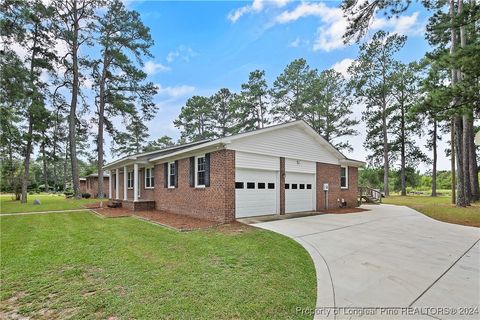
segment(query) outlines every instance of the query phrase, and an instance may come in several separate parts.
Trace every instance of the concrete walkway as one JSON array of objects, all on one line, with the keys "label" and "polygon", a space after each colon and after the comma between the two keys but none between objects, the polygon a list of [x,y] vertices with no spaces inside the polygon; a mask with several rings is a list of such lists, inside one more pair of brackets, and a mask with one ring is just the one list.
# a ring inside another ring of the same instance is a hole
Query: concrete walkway
[{"label": "concrete walkway", "polygon": [[308,314],[320,319],[480,319],[479,310],[480,292],[480,229],[445,223],[437,221],[406,207],[387,205],[366,207],[372,211],[339,215],[332,214],[258,223],[252,225],[274,231],[292,238],[301,244],[310,254],[315,264],[317,275],[317,308],[311,311],[301,306],[295,311],[299,314]]}]

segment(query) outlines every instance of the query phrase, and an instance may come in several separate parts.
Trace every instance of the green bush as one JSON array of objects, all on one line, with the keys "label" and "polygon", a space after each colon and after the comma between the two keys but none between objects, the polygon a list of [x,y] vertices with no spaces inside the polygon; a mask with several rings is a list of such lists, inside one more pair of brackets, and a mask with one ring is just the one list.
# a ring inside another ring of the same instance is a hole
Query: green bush
[{"label": "green bush", "polygon": [[82,198],[89,199],[91,196],[91,194],[87,193],[82,193]]}]

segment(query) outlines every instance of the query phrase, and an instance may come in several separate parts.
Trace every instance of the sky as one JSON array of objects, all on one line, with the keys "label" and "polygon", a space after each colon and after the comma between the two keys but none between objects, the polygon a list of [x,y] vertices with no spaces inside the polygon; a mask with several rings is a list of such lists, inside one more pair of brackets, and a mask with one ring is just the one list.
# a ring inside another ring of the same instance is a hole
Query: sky
[{"label": "sky", "polygon": [[[157,84],[160,91],[154,100],[159,109],[154,119],[148,123],[151,140],[166,135],[179,139],[179,131],[173,124],[186,100],[195,94],[208,96],[225,87],[238,93],[241,84],[247,81],[249,73],[256,69],[265,70],[267,80],[270,86],[288,63],[297,58],[305,58],[310,66],[319,70],[332,68],[347,75],[345,71],[358,54],[358,44],[343,44],[342,37],[347,23],[338,6],[340,1],[290,1],[286,0],[268,1],[178,1],[174,2],[156,1],[125,1],[128,8],[138,11],[144,24],[150,28],[155,44],[151,49],[155,58],[146,60],[144,67],[149,80]],[[409,36],[407,42],[397,56],[401,61],[408,62],[422,58],[429,48],[423,36],[428,14],[422,6],[414,3],[403,15],[390,21],[380,16],[372,23],[370,35],[377,30],[381,29]],[[357,129],[361,135],[348,137],[355,150],[345,155],[360,160],[366,160],[367,152],[363,147],[366,128],[361,123]],[[447,136],[439,147],[439,169],[449,169],[450,164],[443,151],[446,147]],[[356,118],[361,118],[362,105],[353,105],[352,109]],[[113,160],[108,149],[106,161]],[[420,138],[419,143],[423,146],[426,138]],[[419,168],[423,171],[428,170],[427,164]]]}]

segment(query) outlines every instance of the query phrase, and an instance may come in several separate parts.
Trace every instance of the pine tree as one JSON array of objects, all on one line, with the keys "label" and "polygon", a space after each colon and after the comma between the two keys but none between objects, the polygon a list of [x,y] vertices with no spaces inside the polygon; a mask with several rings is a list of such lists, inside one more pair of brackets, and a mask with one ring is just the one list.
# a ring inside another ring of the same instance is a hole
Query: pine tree
[{"label": "pine tree", "polygon": [[385,196],[389,196],[389,185],[390,157],[391,143],[388,132],[395,109],[392,103],[393,85],[396,63],[394,55],[404,44],[407,38],[396,35],[390,35],[382,30],[374,34],[371,42],[360,45],[360,55],[349,70],[352,75],[351,84],[355,90],[355,94],[360,100],[366,104],[366,109],[363,113],[363,119],[366,123],[367,131],[365,146],[371,153],[368,159],[373,163],[383,163],[384,173],[384,192]]},{"label": "pine tree", "polygon": [[[122,1],[114,0],[109,5],[105,15],[98,17],[98,23],[96,31],[99,35],[98,43],[101,47],[101,57],[92,62],[93,70],[93,77],[95,81],[97,113],[96,121],[98,125],[97,144],[98,179],[103,182],[103,170],[105,118],[121,115],[125,116],[136,112],[132,107],[132,103],[139,95],[143,100],[142,112],[152,114],[157,110],[151,99],[156,92],[153,83],[142,84],[147,75],[135,64],[134,60],[141,63],[143,56],[152,57],[149,49],[153,44],[148,27],[144,26],[137,11],[127,11]],[[98,195],[101,199],[104,194],[103,183],[98,185]],[[107,129],[114,127],[107,125]],[[109,133],[114,134],[112,129]]]},{"label": "pine tree", "polygon": [[239,118],[240,122],[239,126],[241,131],[250,131],[256,129],[262,128],[269,124],[269,122],[267,118],[268,112],[269,92],[267,83],[265,79],[265,71],[261,70],[255,70],[250,73],[248,82],[241,85],[241,91],[234,103],[236,108],[240,114]]},{"label": "pine tree", "polygon": [[291,62],[277,78],[274,82],[271,91],[271,95],[273,99],[273,107],[271,111],[275,122],[282,122],[302,119],[305,113],[305,109],[309,101],[309,90],[315,78],[316,71],[310,69],[305,59],[298,59]]},{"label": "pine tree", "polygon": [[213,111],[211,102],[209,98],[201,96],[194,96],[187,100],[186,104],[182,107],[178,118],[174,121],[174,125],[181,130],[181,139],[188,141],[196,141],[213,138],[213,132],[211,129],[213,125],[211,119]]},{"label": "pine tree", "polygon": [[309,88],[309,97],[307,106],[304,112],[304,120],[330,143],[340,150],[353,150],[351,144],[343,139],[348,136],[353,136],[359,133],[353,128],[360,122],[352,117],[352,109],[353,101],[348,84],[343,75],[331,69],[318,73]]},{"label": "pine tree", "polygon": [[237,111],[233,102],[236,98],[236,94],[231,93],[229,89],[225,88],[222,88],[210,98],[210,102],[212,107],[211,118],[211,129],[215,137],[224,137],[236,133],[240,132],[239,123],[239,115]]}]

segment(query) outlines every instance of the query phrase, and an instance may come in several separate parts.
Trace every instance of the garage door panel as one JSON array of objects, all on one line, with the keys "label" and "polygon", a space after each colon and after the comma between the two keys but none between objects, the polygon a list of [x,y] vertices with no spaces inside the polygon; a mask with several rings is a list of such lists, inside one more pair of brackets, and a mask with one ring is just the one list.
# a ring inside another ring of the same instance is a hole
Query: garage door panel
[{"label": "garage door panel", "polygon": [[274,214],[277,213],[277,195],[278,191],[277,180],[277,172],[273,171],[238,168],[236,170],[236,218]]},{"label": "garage door panel", "polygon": [[287,172],[285,180],[285,210],[287,213],[292,212],[311,211],[315,210],[315,175],[311,174],[292,172]]}]

